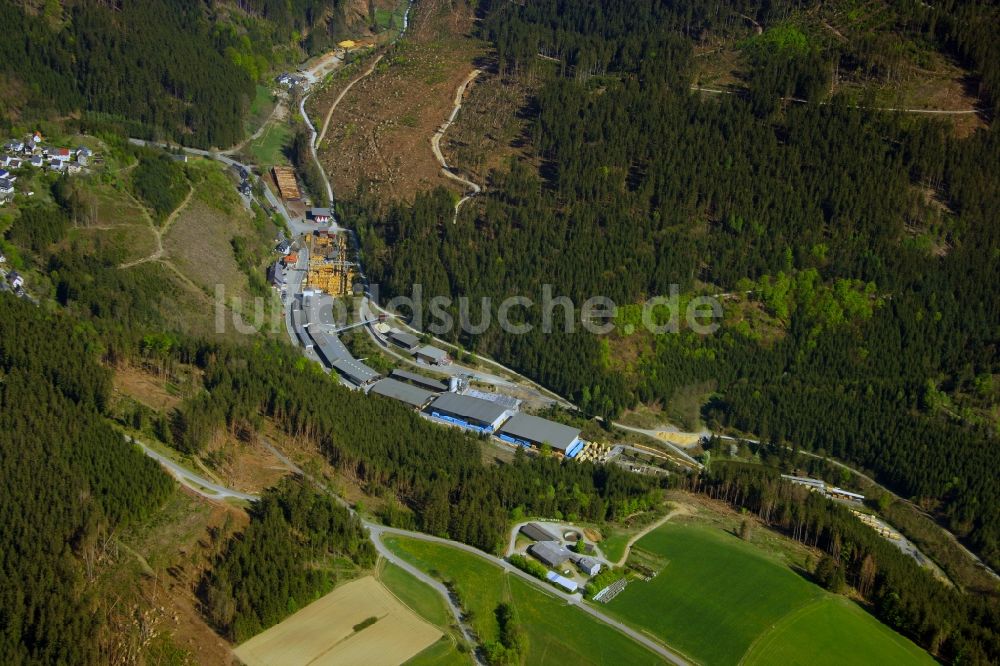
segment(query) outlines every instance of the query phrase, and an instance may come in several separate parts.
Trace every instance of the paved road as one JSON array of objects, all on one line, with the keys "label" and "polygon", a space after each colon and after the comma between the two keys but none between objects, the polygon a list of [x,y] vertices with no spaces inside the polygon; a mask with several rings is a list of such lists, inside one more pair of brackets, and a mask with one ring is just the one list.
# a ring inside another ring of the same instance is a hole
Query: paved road
[{"label": "paved road", "polygon": [[[388,549],[382,541],[383,535],[394,535],[443,545],[461,550],[486,560],[508,573],[521,578],[547,594],[557,597],[587,613],[599,621],[614,628],[677,666],[690,666],[684,658],[655,641],[584,603],[580,594],[567,594],[529,575],[505,561],[466,544],[412,531],[388,527],[362,519],[378,552],[387,560],[400,567],[430,585],[444,597],[463,634],[470,644],[477,644],[465,623],[462,613],[445,586],[427,575]],[[219,500],[229,498],[257,501],[259,497],[223,487],[181,466],[137,440],[133,440],[146,454],[160,463],[181,483],[195,492],[209,499]],[[341,498],[320,482],[308,474],[283,454],[269,441],[262,438],[262,443],[291,470],[307,479],[334,498],[353,513],[353,509]]]},{"label": "paved road", "polygon": [[198,494],[212,500],[238,499],[252,502],[258,500],[259,496],[240,492],[217,484],[200,475],[194,473],[154,450],[139,440],[132,438],[131,441],[142,449],[145,454],[157,461],[180,483]]},{"label": "paved road", "polygon": [[599,610],[583,602],[580,594],[568,594],[528,574],[504,560],[489,554],[469,545],[421,533],[387,527],[365,522],[373,539],[377,544],[384,535],[394,535],[447,546],[470,553],[499,567],[505,572],[523,579],[546,594],[559,598],[632,639],[663,658],[667,661],[678,666],[690,666],[685,658],[639,632],[610,617]]}]

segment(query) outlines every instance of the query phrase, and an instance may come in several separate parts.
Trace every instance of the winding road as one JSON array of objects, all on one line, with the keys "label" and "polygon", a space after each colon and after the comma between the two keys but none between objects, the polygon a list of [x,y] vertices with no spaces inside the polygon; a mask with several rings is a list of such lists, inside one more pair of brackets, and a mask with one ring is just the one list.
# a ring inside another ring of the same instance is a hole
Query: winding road
[{"label": "winding road", "polygon": [[[442,545],[464,551],[489,562],[508,574],[521,578],[544,593],[562,600],[632,639],[676,666],[691,666],[685,658],[656,641],[616,620],[584,602],[581,595],[565,593],[526,573],[504,560],[466,544],[417,532],[389,527],[361,518],[376,549],[382,557],[429,585],[443,596],[466,640],[472,645],[478,644],[473,633],[466,623],[464,615],[447,588],[441,583],[393,552],[383,542],[384,536],[398,536]],[[239,492],[217,484],[185,468],[138,440],[131,439],[144,453],[164,466],[175,479],[190,490],[210,500],[238,499],[252,502],[258,500],[259,496]],[[353,508],[343,499],[288,458],[267,439],[261,438],[261,443],[291,471],[305,478],[354,513]]]},{"label": "winding road", "polygon": [[474,69],[457,88],[454,100],[454,107],[449,117],[439,128],[431,138],[431,146],[435,157],[441,166],[443,175],[465,186],[468,191],[455,205],[455,215],[453,219],[453,223],[457,222],[458,213],[462,205],[482,191],[479,185],[458,175],[448,164],[440,148],[440,143],[444,135],[456,119],[461,108],[466,89],[476,77],[482,73],[482,69]]}]

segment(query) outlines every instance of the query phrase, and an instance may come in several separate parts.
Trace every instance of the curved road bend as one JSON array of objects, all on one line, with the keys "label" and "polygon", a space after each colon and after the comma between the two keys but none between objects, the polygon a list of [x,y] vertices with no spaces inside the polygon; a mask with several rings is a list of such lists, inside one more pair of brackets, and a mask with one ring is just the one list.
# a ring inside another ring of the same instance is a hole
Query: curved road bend
[{"label": "curved road bend", "polygon": [[[691,666],[686,659],[643,634],[610,617],[599,610],[583,603],[581,594],[569,595],[522,571],[504,560],[466,544],[417,532],[384,526],[362,518],[362,523],[368,530],[376,549],[385,559],[426,583],[443,595],[465,638],[472,645],[477,644],[462,618],[462,614],[446,587],[388,549],[382,541],[383,535],[393,535],[443,545],[464,551],[486,560],[499,567],[505,572],[520,577],[545,593],[559,598],[632,639],[676,666]],[[225,488],[186,469],[137,440],[133,440],[146,454],[168,469],[179,482],[204,497],[215,500],[233,498],[256,502],[260,497]],[[354,512],[345,501],[296,465],[268,441],[262,438],[262,443],[290,469],[306,478]]]}]

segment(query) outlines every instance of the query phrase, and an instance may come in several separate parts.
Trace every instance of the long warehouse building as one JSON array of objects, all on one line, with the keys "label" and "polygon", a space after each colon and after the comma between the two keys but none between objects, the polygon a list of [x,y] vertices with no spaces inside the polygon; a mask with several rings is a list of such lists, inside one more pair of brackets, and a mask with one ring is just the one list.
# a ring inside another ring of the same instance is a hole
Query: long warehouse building
[{"label": "long warehouse building", "polygon": [[407,384],[391,378],[384,378],[374,383],[369,390],[369,394],[375,394],[394,399],[409,405],[417,409],[423,409],[436,394],[413,385]]},{"label": "long warehouse building", "polygon": [[517,413],[504,424],[497,434],[500,439],[509,443],[525,446],[531,446],[540,447],[545,444],[549,445],[552,449],[568,458],[573,458],[583,449],[584,443],[580,438],[580,429],[574,428],[539,417],[523,413]]},{"label": "long warehouse building", "polygon": [[454,393],[445,393],[436,399],[429,408],[431,416],[449,423],[468,429],[484,433],[492,433],[511,416],[511,411],[496,403],[481,399]]}]

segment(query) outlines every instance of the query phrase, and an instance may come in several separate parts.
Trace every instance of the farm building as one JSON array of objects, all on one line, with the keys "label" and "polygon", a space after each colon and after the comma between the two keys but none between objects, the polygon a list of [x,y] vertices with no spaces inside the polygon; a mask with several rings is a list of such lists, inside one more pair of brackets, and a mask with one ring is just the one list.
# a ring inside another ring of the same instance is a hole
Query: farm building
[{"label": "farm building", "polygon": [[327,207],[323,208],[315,208],[315,207],[309,210],[309,218],[317,223],[322,224],[328,223],[332,220],[333,214],[331,209]]},{"label": "farm building", "polygon": [[379,373],[362,363],[350,357],[335,360],[331,365],[337,372],[357,386],[365,386],[380,377]]},{"label": "farm building", "polygon": [[421,375],[404,370],[397,369],[390,373],[391,377],[400,381],[407,382],[434,392],[448,391],[448,384],[443,381]]},{"label": "farm building", "polygon": [[571,555],[570,551],[564,547],[557,541],[541,541],[529,546],[528,552],[533,556],[544,564],[550,567],[557,567],[566,561],[570,559]]},{"label": "farm building", "polygon": [[506,442],[523,446],[540,446],[546,443],[554,450],[570,458],[575,456],[583,449],[583,443],[579,436],[581,430],[539,417],[522,413],[517,413],[498,431],[498,437]]},{"label": "farm building", "polygon": [[451,393],[445,393],[437,398],[430,406],[430,414],[434,417],[464,428],[487,433],[493,433],[510,415],[510,411],[501,406],[491,402],[467,396]]},{"label": "farm building", "polygon": [[298,201],[301,197],[294,169],[289,167],[275,166],[272,169],[272,174],[282,199],[292,201]]},{"label": "farm building", "polygon": [[436,395],[432,392],[389,378],[384,378],[373,384],[369,392],[397,400],[418,409],[422,409]]},{"label": "farm building", "polygon": [[537,523],[529,523],[524,525],[520,528],[520,532],[529,538],[535,541],[558,541],[558,537],[550,532],[542,526]]},{"label": "farm building", "polygon": [[451,360],[446,351],[431,345],[426,345],[416,350],[414,353],[418,361],[436,365],[447,365]]},{"label": "farm building", "polygon": [[397,330],[393,330],[389,332],[388,336],[391,341],[398,346],[409,351],[417,348],[420,343],[419,338],[415,335]]},{"label": "farm building", "polygon": [[601,563],[597,560],[591,557],[583,556],[576,556],[571,558],[579,569],[585,574],[589,576],[596,576],[600,571],[601,567]]},{"label": "farm building", "polygon": [[576,582],[550,571],[546,575],[546,579],[554,584],[570,593],[574,593],[578,591],[578,586]]}]

